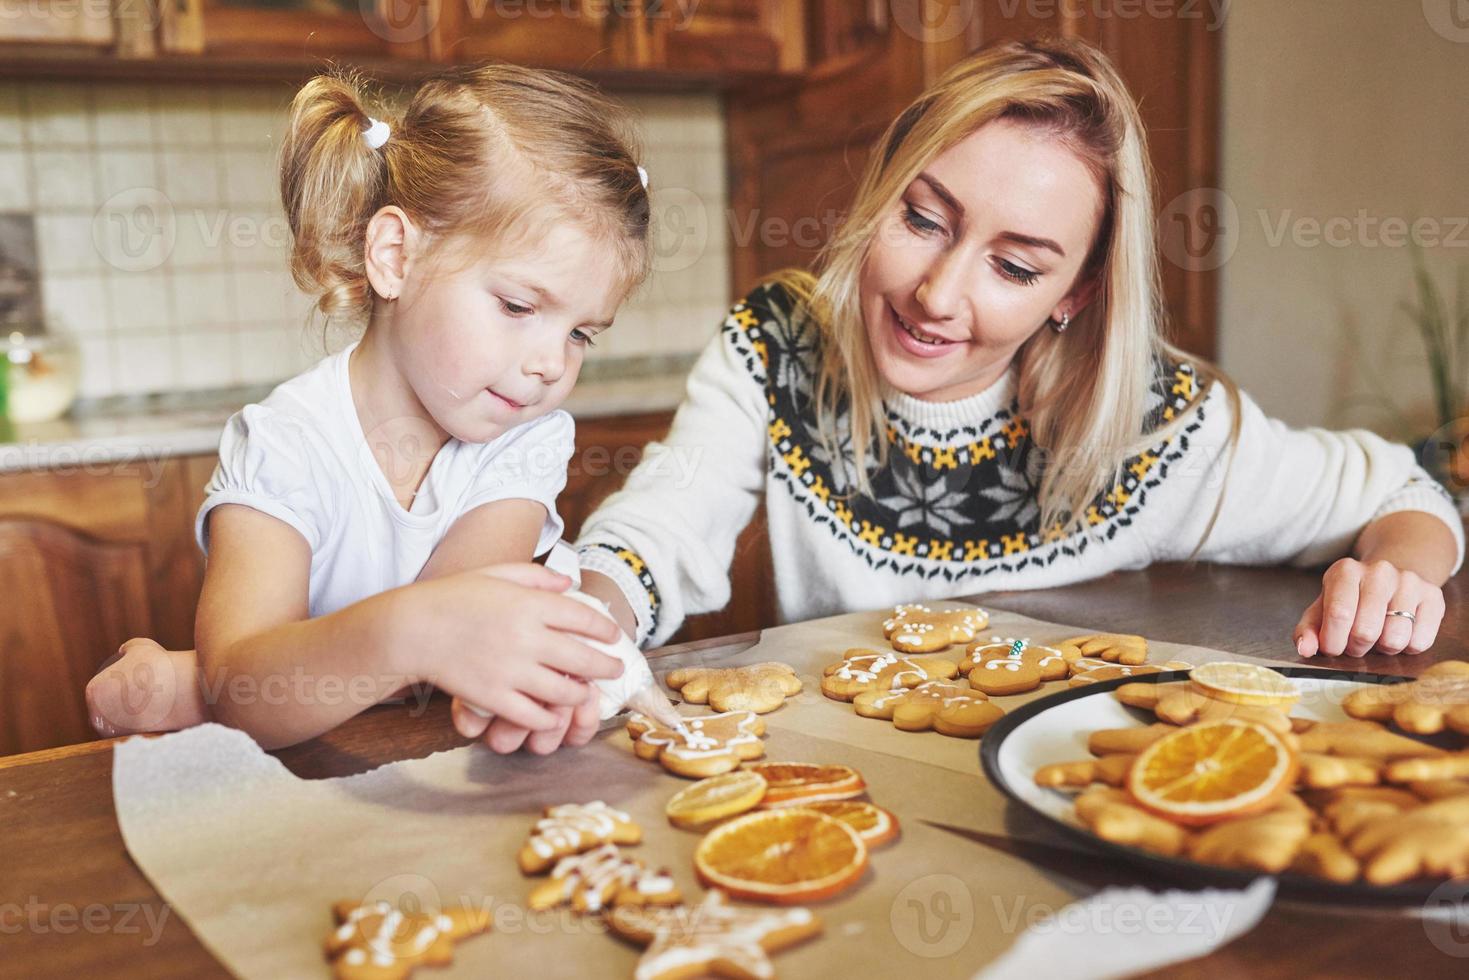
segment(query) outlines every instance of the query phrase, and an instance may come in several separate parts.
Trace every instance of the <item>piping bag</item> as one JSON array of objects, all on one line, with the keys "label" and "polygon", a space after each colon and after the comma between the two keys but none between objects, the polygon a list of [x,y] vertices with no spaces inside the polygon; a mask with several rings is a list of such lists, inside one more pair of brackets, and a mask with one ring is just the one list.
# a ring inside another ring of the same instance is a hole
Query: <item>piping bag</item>
[{"label": "piping bag", "polygon": [[[623,674],[617,678],[592,680],[599,692],[599,718],[605,720],[628,708],[648,716],[660,724],[671,727],[681,727],[683,720],[659,686],[646,659],[636,645],[619,627],[617,641],[609,644],[579,636],[577,640],[598,651],[621,661],[624,666]],[[562,594],[584,604],[612,619],[611,613],[603,602],[577,589]],[[466,701],[463,706],[483,717],[491,717],[491,713]]]}]

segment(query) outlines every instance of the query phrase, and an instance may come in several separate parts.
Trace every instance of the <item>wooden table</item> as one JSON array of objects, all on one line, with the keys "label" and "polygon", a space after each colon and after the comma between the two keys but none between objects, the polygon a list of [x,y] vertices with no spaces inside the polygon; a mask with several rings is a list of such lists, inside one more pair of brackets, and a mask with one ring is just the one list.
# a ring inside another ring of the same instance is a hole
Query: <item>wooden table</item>
[{"label": "wooden table", "polygon": [[[0,759],[0,977],[67,975],[163,978],[227,976],[130,861],[118,832],[110,790],[111,741],[97,742]],[[994,593],[973,599],[1032,617],[1093,628],[1139,632],[1161,640],[1190,643],[1295,663],[1290,630],[1319,589],[1319,574],[1293,570],[1161,565],[1142,572],[1120,573],[1090,583],[1041,592]],[[1168,976],[1248,977],[1463,975],[1469,970],[1469,937],[1459,937],[1457,958],[1438,949],[1416,919],[1277,904],[1259,928],[1208,958],[1168,969]],[[276,753],[292,771],[306,779],[345,775],[463,744],[448,724],[446,699],[436,697],[421,714],[409,706],[376,707],[320,739]],[[1414,675],[1437,659],[1464,659],[1469,648],[1469,573],[1462,573],[1446,586],[1449,614],[1434,650],[1420,657],[1317,658],[1308,664]],[[666,649],[667,654],[701,647],[739,649],[754,643],[755,633]],[[1135,881],[1130,868],[1117,867],[1117,881]]]}]

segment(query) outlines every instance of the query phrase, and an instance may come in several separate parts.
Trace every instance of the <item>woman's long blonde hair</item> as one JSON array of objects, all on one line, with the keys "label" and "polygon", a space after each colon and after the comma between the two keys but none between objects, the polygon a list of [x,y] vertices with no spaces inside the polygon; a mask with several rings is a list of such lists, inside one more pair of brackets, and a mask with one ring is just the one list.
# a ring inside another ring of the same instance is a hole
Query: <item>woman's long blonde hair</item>
[{"label": "woman's long blonde hair", "polygon": [[1003,43],[980,52],[952,68],[893,122],[868,159],[851,210],[820,259],[817,276],[793,269],[771,277],[791,291],[820,328],[824,340],[817,378],[816,409],[822,439],[830,448],[837,446],[837,416],[850,410],[851,453],[860,492],[870,492],[869,466],[886,464],[888,454],[879,377],[863,321],[858,285],[871,242],[910,184],[932,159],[990,122],[1004,119],[1039,127],[1072,148],[1095,174],[1104,197],[1097,238],[1080,275],[1100,278],[1094,301],[1074,318],[1064,335],[1040,328],[1017,352],[1019,404],[1029,422],[1034,443],[1048,454],[1038,497],[1043,530],[1076,520],[1099,493],[1111,488],[1124,461],[1169,436],[1172,426],[1146,433],[1146,402],[1160,358],[1193,362],[1201,389],[1217,378],[1235,395],[1233,387],[1216,369],[1174,348],[1164,337],[1165,317],[1156,249],[1152,174],[1142,122],[1136,104],[1106,56],[1083,41],[1035,40]]},{"label": "woman's long blonde hair", "polygon": [[[425,80],[411,96],[400,115],[379,99],[369,112],[368,89],[350,72],[317,76],[295,95],[280,160],[280,192],[292,236],[291,271],[299,288],[317,298],[317,308],[330,318],[360,321],[372,311],[372,294],[364,263],[365,234],[370,218],[385,205],[398,205],[438,242],[458,238],[481,243],[509,232],[534,235],[540,222],[567,220],[600,234],[615,254],[626,287],[644,279],[650,266],[649,199],[639,168],[640,145],[629,112],[585,81],[563,74],[498,63],[454,69]],[[380,148],[372,148],[363,137],[374,117],[388,124],[391,134]]]}]

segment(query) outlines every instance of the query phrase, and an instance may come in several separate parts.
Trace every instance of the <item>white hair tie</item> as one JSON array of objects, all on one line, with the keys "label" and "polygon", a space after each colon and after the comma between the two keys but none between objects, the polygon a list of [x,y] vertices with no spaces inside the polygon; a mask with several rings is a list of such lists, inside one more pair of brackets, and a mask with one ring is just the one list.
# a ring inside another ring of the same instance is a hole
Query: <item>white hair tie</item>
[{"label": "white hair tie", "polygon": [[637,169],[643,188],[647,190],[649,182],[649,176],[647,170],[641,166],[638,166]]},{"label": "white hair tie", "polygon": [[389,125],[382,121],[369,117],[370,127],[362,133],[368,146],[375,150],[381,148],[389,138],[391,131]]}]

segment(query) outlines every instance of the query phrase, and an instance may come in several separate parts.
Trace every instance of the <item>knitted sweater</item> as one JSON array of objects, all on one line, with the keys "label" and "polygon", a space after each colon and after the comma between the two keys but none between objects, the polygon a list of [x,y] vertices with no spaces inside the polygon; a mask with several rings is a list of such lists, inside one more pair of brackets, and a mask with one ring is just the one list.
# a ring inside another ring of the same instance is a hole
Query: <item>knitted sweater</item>
[{"label": "knitted sweater", "polygon": [[1226,563],[1319,565],[1344,556],[1365,524],[1390,512],[1418,509],[1443,519],[1464,554],[1464,527],[1447,493],[1416,464],[1411,450],[1364,431],[1295,430],[1267,416],[1242,394],[1239,443],[1225,483],[1233,408],[1220,384],[1202,392],[1188,363],[1160,364],[1152,387],[1147,432],[1185,418],[1169,437],[1124,464],[1118,483],[1097,498],[1070,530],[1040,528],[1037,490],[1043,458],[1017,405],[1015,371],[977,395],[950,402],[927,402],[896,392],[883,398],[890,463],[870,476],[871,493],[853,494],[852,463],[839,451],[834,459],[819,440],[813,398],[820,339],[781,286],[764,286],[735,306],[689,376],[686,397],[665,440],[650,444],[641,463],[585,524],[578,545],[580,566],[614,579],[636,613],[640,646],[664,643],[688,615],[720,609],[730,600],[729,573],[737,537],[763,498],[766,507],[780,617],[787,623],[848,611],[989,591],[1053,587],[1189,556],[1200,542],[1222,492],[1223,506],[1198,558]]}]

